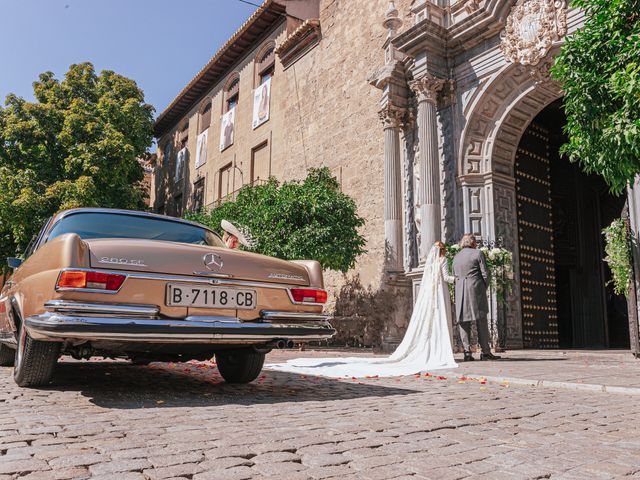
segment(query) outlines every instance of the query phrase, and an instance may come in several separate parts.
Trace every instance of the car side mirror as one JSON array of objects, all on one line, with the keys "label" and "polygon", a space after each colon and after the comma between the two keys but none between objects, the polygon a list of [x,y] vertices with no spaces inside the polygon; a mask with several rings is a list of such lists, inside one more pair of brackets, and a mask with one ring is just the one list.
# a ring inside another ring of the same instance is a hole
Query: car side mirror
[{"label": "car side mirror", "polygon": [[23,262],[23,260],[19,258],[13,257],[8,257],[7,259],[7,263],[9,267],[13,269],[18,269],[16,268],[20,267]]}]

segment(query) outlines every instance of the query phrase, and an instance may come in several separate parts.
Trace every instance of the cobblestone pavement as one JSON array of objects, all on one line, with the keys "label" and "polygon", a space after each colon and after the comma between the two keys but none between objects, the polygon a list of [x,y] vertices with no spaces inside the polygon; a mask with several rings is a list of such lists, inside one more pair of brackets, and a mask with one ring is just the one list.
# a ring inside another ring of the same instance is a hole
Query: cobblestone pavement
[{"label": "cobblestone pavement", "polygon": [[278,478],[284,480],[327,478],[353,479],[422,478],[442,480],[462,478],[489,479],[561,478],[572,479],[640,478],[640,408],[637,397],[616,394],[569,391],[487,383],[462,377],[464,371],[446,378],[425,375],[389,379],[333,380],[267,371],[252,385],[235,386],[224,384],[211,363],[163,364],[139,367],[123,362],[61,362],[58,367],[54,386],[38,390],[17,388],[11,378],[11,369],[0,368],[0,478],[43,479],[90,478],[126,480],[171,478],[220,479]]},{"label": "cobblestone pavement", "polygon": [[460,364],[460,371],[473,375],[479,374],[500,377],[509,377],[581,384],[603,385],[616,387],[640,389],[640,360],[635,359],[628,351],[600,351],[522,350],[503,353],[503,360],[492,362],[472,362]]}]

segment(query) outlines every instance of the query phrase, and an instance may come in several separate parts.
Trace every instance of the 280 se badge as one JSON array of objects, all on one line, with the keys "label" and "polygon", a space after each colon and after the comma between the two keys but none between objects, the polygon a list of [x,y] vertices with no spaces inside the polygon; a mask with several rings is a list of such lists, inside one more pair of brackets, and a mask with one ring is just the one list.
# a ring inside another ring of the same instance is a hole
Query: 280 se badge
[{"label": "280 se badge", "polygon": [[257,304],[257,294],[255,290],[231,288],[211,287],[204,287],[185,284],[170,284],[167,285],[167,293],[166,306],[173,306],[207,308],[250,309],[255,308]]}]

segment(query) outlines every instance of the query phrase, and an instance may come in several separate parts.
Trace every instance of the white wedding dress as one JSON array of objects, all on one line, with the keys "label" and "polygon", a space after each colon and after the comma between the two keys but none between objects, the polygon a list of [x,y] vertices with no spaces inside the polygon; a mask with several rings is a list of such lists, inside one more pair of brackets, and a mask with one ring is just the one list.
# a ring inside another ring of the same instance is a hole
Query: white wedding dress
[{"label": "white wedding dress", "polygon": [[275,370],[301,374],[315,375],[336,378],[350,377],[383,377],[409,375],[430,370],[456,368],[451,343],[450,321],[451,317],[451,301],[445,280],[450,281],[445,267],[447,259],[439,256],[439,248],[433,247],[426,262],[419,293],[413,311],[408,328],[402,341],[393,354],[387,357],[370,358],[364,357],[332,358],[296,358],[280,364],[268,364],[265,368]]}]

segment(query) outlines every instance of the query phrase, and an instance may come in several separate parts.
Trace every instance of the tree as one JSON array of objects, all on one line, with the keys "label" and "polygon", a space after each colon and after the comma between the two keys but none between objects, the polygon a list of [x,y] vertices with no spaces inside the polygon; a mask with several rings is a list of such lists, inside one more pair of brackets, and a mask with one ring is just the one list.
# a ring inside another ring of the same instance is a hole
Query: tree
[{"label": "tree", "polygon": [[264,254],[290,260],[297,259],[313,259],[319,261],[324,268],[345,272],[354,266],[358,255],[364,253],[365,240],[357,231],[365,222],[357,213],[354,200],[342,192],[337,181],[326,168],[310,169],[305,180],[280,183],[272,176],[266,184],[254,186],[247,185],[240,190],[235,201],[228,201],[209,211],[186,214],[187,218],[204,224],[221,234],[220,221],[225,219],[248,230],[255,243],[251,250]]},{"label": "tree", "polygon": [[568,120],[565,129],[570,140],[561,149],[573,161],[578,161],[587,172],[600,174],[606,181],[614,193],[621,193],[640,171],[640,0],[574,0],[572,6],[585,10],[586,18],[584,27],[567,38],[552,70],[554,78],[560,81],[565,92],[564,105]]},{"label": "tree", "polygon": [[48,217],[61,209],[92,206],[144,209],[143,171],[136,158],[144,156],[151,145],[153,134],[153,107],[144,102],[144,95],[134,81],[108,70],[96,74],[91,62],[71,66],[61,82],[50,72],[43,73],[33,85],[35,101],[29,102],[12,94],[7,96],[4,107],[0,107],[0,254],[4,257],[22,253],[29,241]]}]

